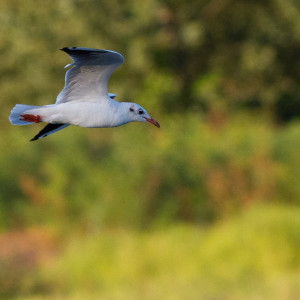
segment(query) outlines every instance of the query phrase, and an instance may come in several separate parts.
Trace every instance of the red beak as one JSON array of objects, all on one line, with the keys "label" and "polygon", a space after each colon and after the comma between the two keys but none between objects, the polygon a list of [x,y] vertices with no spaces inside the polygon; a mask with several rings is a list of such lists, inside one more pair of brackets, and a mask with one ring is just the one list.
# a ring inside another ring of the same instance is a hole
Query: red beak
[{"label": "red beak", "polygon": [[154,125],[159,128],[160,128],[160,126],[158,122],[151,118],[148,118],[144,117],[146,121]]}]

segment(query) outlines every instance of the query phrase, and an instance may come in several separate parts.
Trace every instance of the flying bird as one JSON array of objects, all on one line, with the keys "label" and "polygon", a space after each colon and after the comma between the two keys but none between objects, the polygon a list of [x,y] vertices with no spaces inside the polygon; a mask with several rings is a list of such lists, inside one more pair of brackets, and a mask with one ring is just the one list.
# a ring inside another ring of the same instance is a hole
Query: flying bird
[{"label": "flying bird", "polygon": [[47,136],[71,125],[94,128],[115,127],[131,122],[148,122],[160,128],[159,123],[149,116],[146,110],[138,104],[129,102],[118,102],[114,100],[116,94],[108,93],[107,84],[110,76],[124,61],[123,56],[119,53],[113,51],[76,47],[66,47],[61,49],[72,57],[73,63],[67,65],[66,68],[71,67],[66,73],[65,78],[65,86],[58,95],[55,104],[40,106],[17,104],[13,108],[9,117],[10,122],[14,125],[25,125],[42,122],[49,123],[30,141],[34,141]]}]

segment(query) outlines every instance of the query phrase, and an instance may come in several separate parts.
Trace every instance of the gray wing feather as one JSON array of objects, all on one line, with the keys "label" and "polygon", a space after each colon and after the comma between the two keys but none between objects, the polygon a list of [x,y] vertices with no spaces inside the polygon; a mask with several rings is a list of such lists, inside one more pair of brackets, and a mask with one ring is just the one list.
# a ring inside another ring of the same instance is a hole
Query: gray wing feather
[{"label": "gray wing feather", "polygon": [[65,86],[58,96],[56,102],[56,104],[71,101],[102,101],[108,96],[107,85],[108,79],[115,69],[119,67],[123,63],[124,59],[122,55],[113,51],[84,48],[72,47],[60,49],[70,55],[73,60],[72,68],[66,72],[65,81]]}]

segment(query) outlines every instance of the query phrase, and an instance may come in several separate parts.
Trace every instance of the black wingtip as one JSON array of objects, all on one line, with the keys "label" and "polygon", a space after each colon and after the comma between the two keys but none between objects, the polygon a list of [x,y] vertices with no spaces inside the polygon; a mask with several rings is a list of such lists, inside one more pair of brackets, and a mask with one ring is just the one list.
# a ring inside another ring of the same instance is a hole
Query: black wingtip
[{"label": "black wingtip", "polygon": [[60,49],[60,50],[65,52],[69,54],[76,53],[81,54],[98,53],[105,53],[110,52],[109,50],[99,49],[88,48],[80,47],[64,47]]},{"label": "black wingtip", "polygon": [[62,126],[65,126],[65,124],[47,124],[37,135],[33,137],[30,141],[34,141],[44,137],[48,136],[48,133],[56,129],[57,129]]},{"label": "black wingtip", "polygon": [[[40,133],[42,132],[40,132],[30,140],[30,142],[35,141],[39,139],[40,139],[41,135]],[[48,136],[46,135],[42,136],[44,137]]]},{"label": "black wingtip", "polygon": [[70,53],[72,49],[73,50],[74,50],[78,47],[64,47],[59,50],[63,51],[67,53]]},{"label": "black wingtip", "polygon": [[35,141],[38,139],[36,136],[30,140],[30,142]]}]

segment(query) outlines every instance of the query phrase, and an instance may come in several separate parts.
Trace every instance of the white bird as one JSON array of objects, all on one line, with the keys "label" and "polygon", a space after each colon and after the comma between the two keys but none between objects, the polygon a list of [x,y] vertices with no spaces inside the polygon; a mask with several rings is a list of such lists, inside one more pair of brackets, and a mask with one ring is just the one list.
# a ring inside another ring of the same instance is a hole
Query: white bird
[{"label": "white bird", "polygon": [[149,122],[160,128],[159,123],[150,117],[146,110],[136,103],[124,102],[118,102],[112,99],[117,95],[108,93],[107,86],[108,80],[113,71],[123,63],[124,59],[122,55],[114,51],[75,47],[67,47],[60,49],[68,54],[74,62],[65,67],[71,67],[66,73],[65,78],[65,85],[63,89],[57,97],[56,103],[51,105],[39,106],[16,104],[12,110],[9,119],[13,125],[25,125],[42,122],[48,123],[31,141],[45,137],[70,125],[93,128],[114,127],[122,125],[131,122]]}]

